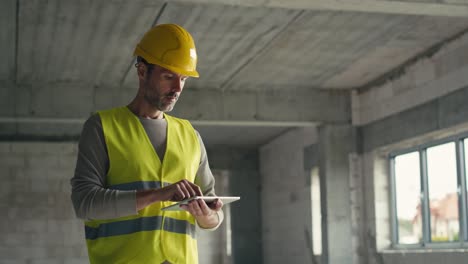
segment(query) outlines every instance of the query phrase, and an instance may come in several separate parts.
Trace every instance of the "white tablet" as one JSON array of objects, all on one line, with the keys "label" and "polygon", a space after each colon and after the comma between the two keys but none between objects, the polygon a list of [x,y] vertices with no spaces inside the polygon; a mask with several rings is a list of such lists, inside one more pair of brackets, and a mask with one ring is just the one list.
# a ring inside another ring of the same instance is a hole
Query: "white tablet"
[{"label": "white tablet", "polygon": [[167,211],[173,211],[184,210],[179,206],[186,204],[190,201],[197,199],[202,199],[206,202],[208,203],[217,199],[220,199],[223,203],[225,205],[231,203],[240,199],[240,197],[234,196],[196,196],[189,198],[176,203],[170,206],[165,207],[160,210]]}]

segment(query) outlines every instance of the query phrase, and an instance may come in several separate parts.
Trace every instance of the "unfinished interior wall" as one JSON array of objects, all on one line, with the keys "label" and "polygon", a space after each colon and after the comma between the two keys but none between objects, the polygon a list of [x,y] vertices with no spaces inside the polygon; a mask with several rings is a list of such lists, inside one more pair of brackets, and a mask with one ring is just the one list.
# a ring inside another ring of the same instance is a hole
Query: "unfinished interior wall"
[{"label": "unfinished interior wall", "polygon": [[311,204],[310,181],[310,171],[304,172],[304,147],[311,145],[317,141],[317,132],[314,128],[293,129],[260,148],[261,201],[262,225],[263,263],[312,263],[311,250],[308,242],[311,224]]},{"label": "unfinished interior wall", "polygon": [[322,232],[323,250],[322,257],[323,263],[350,264],[357,264],[361,262],[358,257],[356,241],[360,234],[359,230],[353,228],[353,211],[360,206],[352,203],[361,201],[353,199],[353,193],[356,189],[355,182],[352,178],[351,165],[351,154],[354,148],[355,143],[353,130],[351,125],[324,125],[319,128],[320,167],[322,215]]},{"label": "unfinished interior wall", "polygon": [[0,242],[0,262],[20,264],[59,263],[73,264],[88,263],[87,253],[84,238],[84,227],[82,221],[76,218],[70,200],[71,189],[69,182],[73,174],[76,161],[77,145],[74,143],[0,142],[0,174],[2,183],[0,185],[0,206],[3,213],[0,222],[0,228],[2,235]]},{"label": "unfinished interior wall", "polygon": [[[232,263],[231,258],[228,253],[227,246],[228,241],[227,232],[227,223],[230,214],[226,212],[227,208],[224,208],[226,222],[219,226],[217,230],[213,232],[198,230],[197,234],[198,252],[199,263],[214,264],[228,264]],[[229,175],[228,171],[220,170],[211,170],[215,179],[215,190],[216,194],[221,196],[227,194],[229,186]]]},{"label": "unfinished interior wall", "polygon": [[381,84],[359,92],[352,97],[352,104],[353,124],[360,126],[386,118],[419,105],[429,102],[435,99],[449,94],[468,85],[468,33],[453,41],[444,45],[438,50],[432,52],[421,58],[412,64],[389,76],[387,80],[382,80]]},{"label": "unfinished interior wall", "polygon": [[[260,195],[260,180],[258,166],[259,155],[257,149],[253,148],[241,148],[225,147],[220,146],[207,149],[210,166],[213,170],[222,170],[228,176],[228,191],[217,195],[224,195],[241,196],[240,200],[225,208],[225,214],[230,216],[230,241],[228,245],[223,245],[223,249],[227,246],[230,248],[231,254],[224,263],[233,263],[237,264],[250,263],[262,263],[262,248],[261,231],[262,231]],[[228,225],[227,220],[222,225]]]},{"label": "unfinished interior wall", "polygon": [[396,250],[391,248],[391,243],[390,184],[390,178],[388,155],[390,151],[408,148],[438,139],[468,131],[468,103],[468,35],[464,34],[449,42],[440,44],[438,49],[433,49],[398,71],[388,75],[387,79],[372,87],[355,92],[352,97],[352,123],[359,128],[361,142],[359,156],[362,166],[362,184],[363,214],[362,237],[360,243],[363,249],[365,263],[393,263],[397,264],[412,263],[455,263],[468,256],[467,250],[432,250],[428,249],[410,250]]},{"label": "unfinished interior wall", "polygon": [[390,181],[390,175],[388,153],[393,149],[403,149],[436,139],[454,135],[468,130],[468,124],[464,123],[455,127],[441,130],[436,130],[430,133],[416,135],[404,141],[382,147],[363,153],[362,157],[364,161],[364,185],[366,190],[365,197],[365,205],[366,214],[364,228],[363,232],[366,234],[363,244],[367,245],[366,252],[369,264],[396,263],[400,264],[419,263],[432,264],[441,263],[442,258],[447,263],[456,263],[462,259],[468,257],[468,250],[464,249],[425,249],[423,248],[415,250],[408,249],[404,250],[391,248],[391,224],[392,216],[390,213],[391,206]]},{"label": "unfinished interior wall", "polygon": [[[85,243],[83,222],[75,216],[70,199],[71,189],[69,182],[74,173],[77,151],[77,143],[31,142],[0,142],[0,175],[2,182],[0,186],[0,208],[3,213],[0,223],[1,238],[0,243],[0,263],[29,264],[72,264],[89,263]],[[222,233],[223,228],[211,234],[204,232],[200,236],[200,259],[212,261],[202,263],[250,263],[246,260],[254,260],[251,263],[261,263],[260,226],[258,184],[254,181],[260,179],[256,173],[257,155],[255,151],[244,154],[237,152],[226,155],[224,161],[220,161],[220,155],[209,155],[214,157],[212,163],[215,167],[232,170],[229,173],[235,183],[231,184],[230,193],[242,196],[244,205],[240,207],[233,207],[233,246],[234,262],[219,261],[225,252]],[[244,220],[246,215],[250,216],[249,221]],[[217,247],[210,247],[214,242]]]}]

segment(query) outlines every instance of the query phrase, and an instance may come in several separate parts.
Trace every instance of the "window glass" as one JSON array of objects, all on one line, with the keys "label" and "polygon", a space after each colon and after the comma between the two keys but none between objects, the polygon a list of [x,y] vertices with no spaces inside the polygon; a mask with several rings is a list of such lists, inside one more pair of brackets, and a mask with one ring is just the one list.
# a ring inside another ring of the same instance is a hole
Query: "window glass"
[{"label": "window glass", "polygon": [[321,255],[322,251],[322,245],[321,222],[321,208],[320,189],[320,185],[319,170],[317,167],[312,169],[311,174],[311,197],[312,203],[311,201],[312,209],[312,241],[313,251],[314,255]]},{"label": "window glass", "polygon": [[414,152],[401,155],[395,157],[395,176],[396,204],[398,228],[398,243],[403,244],[415,244],[420,242],[422,238],[422,219],[420,201],[420,192],[421,188],[420,179],[420,171],[419,152]]},{"label": "window glass", "polygon": [[[466,191],[468,192],[468,139],[464,139],[464,147],[465,165],[465,175]],[[467,213],[468,211],[468,193],[467,193],[466,197],[467,197],[466,203],[465,203],[467,207]],[[468,241],[468,238],[466,238],[467,239]]]},{"label": "window glass", "polygon": [[427,149],[427,170],[428,176],[430,217],[431,239],[432,242],[458,241],[459,237],[459,225],[457,183],[456,156],[455,142],[432,147]]}]

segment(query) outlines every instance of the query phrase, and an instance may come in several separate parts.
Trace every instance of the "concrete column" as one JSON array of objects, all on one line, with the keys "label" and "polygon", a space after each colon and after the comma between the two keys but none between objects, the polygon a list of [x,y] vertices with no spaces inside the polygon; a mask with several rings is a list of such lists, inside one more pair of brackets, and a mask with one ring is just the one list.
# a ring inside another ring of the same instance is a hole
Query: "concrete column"
[{"label": "concrete column", "polygon": [[263,262],[268,264],[285,263],[313,263],[311,256],[310,230],[311,226],[311,204],[310,171],[304,174],[304,148],[317,142],[316,128],[298,128],[288,131],[260,148],[261,201]]},{"label": "concrete column", "polygon": [[321,263],[340,264],[348,264],[353,263],[354,256],[352,239],[353,235],[352,233],[351,204],[350,200],[351,196],[349,178],[350,172],[349,159],[349,155],[353,149],[354,139],[352,127],[349,125],[325,125],[319,129],[320,176],[322,208],[322,242],[323,246],[322,259]]}]

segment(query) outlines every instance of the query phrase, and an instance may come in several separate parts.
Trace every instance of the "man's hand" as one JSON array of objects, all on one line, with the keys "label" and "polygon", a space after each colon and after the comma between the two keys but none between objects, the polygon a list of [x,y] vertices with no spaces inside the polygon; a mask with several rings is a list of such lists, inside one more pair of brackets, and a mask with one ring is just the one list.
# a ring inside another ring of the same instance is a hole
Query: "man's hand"
[{"label": "man's hand", "polygon": [[202,194],[201,190],[197,185],[187,180],[182,180],[178,182],[162,188],[157,189],[145,190],[137,191],[136,197],[137,203],[137,210],[140,210],[151,204],[155,202],[162,201],[179,201],[195,196],[201,196]]},{"label": "man's hand", "polygon": [[155,191],[160,198],[160,201],[179,201],[195,196],[201,196],[202,193],[199,187],[195,184],[187,180],[182,180],[178,182],[170,185],[163,188],[157,189]]},{"label": "man's hand", "polygon": [[191,213],[196,219],[200,227],[205,228],[212,228],[217,225],[219,221],[218,216],[216,212],[222,209],[223,204],[221,200],[217,199],[207,204],[204,200],[200,199],[196,199],[191,201],[186,205],[181,205],[181,208]]}]

